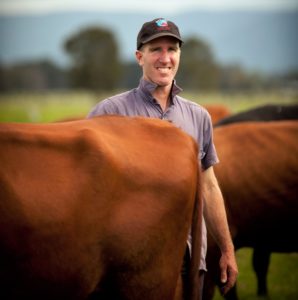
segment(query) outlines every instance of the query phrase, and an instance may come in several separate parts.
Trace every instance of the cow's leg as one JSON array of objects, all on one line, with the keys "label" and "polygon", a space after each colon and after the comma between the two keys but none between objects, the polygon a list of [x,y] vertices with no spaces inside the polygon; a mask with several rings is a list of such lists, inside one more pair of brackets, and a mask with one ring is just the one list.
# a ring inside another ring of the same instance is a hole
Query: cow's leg
[{"label": "cow's leg", "polygon": [[210,271],[208,271],[205,276],[203,288],[203,299],[206,300],[211,300],[213,297],[215,292],[215,288],[216,286],[214,277],[211,275]]},{"label": "cow's leg", "polygon": [[184,300],[185,298],[183,294],[184,288],[184,286],[182,276],[179,276],[179,277],[176,288],[175,293],[174,300]]},{"label": "cow's leg", "polygon": [[266,296],[268,292],[267,289],[267,277],[268,269],[270,261],[270,252],[267,248],[259,247],[258,246],[254,248],[253,255],[252,264],[253,262],[253,267],[257,277],[257,286],[258,286],[257,290],[257,294],[260,296]]},{"label": "cow's leg", "polygon": [[237,289],[237,285],[235,284],[224,297],[224,299],[229,300],[238,300]]},{"label": "cow's leg", "polygon": [[208,271],[206,273],[204,278],[203,291],[203,299],[205,300],[209,300],[213,299],[213,298],[215,291],[216,286],[218,282],[218,279],[220,275],[219,271],[219,267],[218,263],[220,258],[220,251],[218,247],[216,246],[214,241],[208,236],[208,245],[209,243],[206,259],[206,263]]}]

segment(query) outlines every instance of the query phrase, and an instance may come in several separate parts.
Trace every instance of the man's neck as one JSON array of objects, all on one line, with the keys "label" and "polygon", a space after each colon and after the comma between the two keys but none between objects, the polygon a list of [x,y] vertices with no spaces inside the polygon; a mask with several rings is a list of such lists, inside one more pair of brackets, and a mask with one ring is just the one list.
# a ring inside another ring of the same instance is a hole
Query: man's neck
[{"label": "man's neck", "polygon": [[172,87],[170,86],[162,87],[158,86],[151,95],[157,100],[161,107],[164,112],[168,107],[170,105],[171,93]]}]

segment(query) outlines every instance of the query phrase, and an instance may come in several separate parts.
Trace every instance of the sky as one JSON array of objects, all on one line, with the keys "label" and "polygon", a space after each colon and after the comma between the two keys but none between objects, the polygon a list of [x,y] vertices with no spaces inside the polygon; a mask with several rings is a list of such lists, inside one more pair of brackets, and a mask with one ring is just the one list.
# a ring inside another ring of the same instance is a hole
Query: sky
[{"label": "sky", "polygon": [[0,0],[0,14],[3,15],[26,14],[36,14],[60,11],[84,10],[99,11],[141,12],[179,13],[178,12],[196,9],[209,9],[213,10],[232,9],[239,9],[247,10],[251,9],[272,10],[294,9],[298,9],[298,0],[182,0],[118,0]]},{"label": "sky", "polygon": [[[297,67],[297,25],[296,16],[298,12],[298,0],[0,0],[0,62],[10,63],[46,57],[62,65],[66,62],[66,57],[62,45],[66,38],[81,28],[95,24],[109,28],[114,32],[118,42],[122,44],[121,55],[126,59],[130,59],[134,52],[136,29],[145,17],[165,17],[181,24],[182,34],[196,35],[205,39],[210,43],[218,60],[224,63],[237,62],[248,68],[268,70],[279,70],[293,66],[293,61]],[[287,10],[295,17],[282,17],[289,14],[272,13],[266,14],[266,22],[262,19],[258,19],[255,15],[261,15],[268,10],[276,12]],[[235,16],[233,18],[221,16],[226,14]],[[250,14],[250,10],[259,12]],[[213,16],[212,23],[208,20]],[[236,14],[230,11],[236,9]],[[75,14],[67,14],[75,11]],[[197,20],[199,14],[201,19]],[[248,19],[253,16],[253,20]]]}]

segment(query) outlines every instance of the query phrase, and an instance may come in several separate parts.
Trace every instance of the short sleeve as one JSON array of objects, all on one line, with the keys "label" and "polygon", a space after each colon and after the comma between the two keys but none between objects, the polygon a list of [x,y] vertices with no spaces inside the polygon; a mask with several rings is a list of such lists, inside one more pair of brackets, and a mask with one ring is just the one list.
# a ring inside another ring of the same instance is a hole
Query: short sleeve
[{"label": "short sleeve", "polygon": [[213,127],[212,123],[211,118],[208,112],[206,112],[203,124],[203,146],[204,156],[202,160],[202,166],[205,170],[219,162],[219,161],[214,143],[213,138]]}]

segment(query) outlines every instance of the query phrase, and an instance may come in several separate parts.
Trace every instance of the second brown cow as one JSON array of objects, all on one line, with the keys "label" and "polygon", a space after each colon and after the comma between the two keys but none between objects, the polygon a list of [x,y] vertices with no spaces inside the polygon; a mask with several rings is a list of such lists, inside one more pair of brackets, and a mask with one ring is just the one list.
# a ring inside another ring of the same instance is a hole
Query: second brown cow
[{"label": "second brown cow", "polygon": [[[298,204],[297,200],[298,190],[298,121],[281,121],[279,122],[252,122],[237,124],[216,128],[214,132],[214,139],[221,163],[214,168],[225,199],[229,223],[236,250],[242,247],[251,247],[271,252],[290,252],[298,250],[298,240],[293,238],[293,231],[298,225]],[[206,277],[204,299],[211,299],[214,291],[214,282],[218,282],[219,275],[218,260],[219,251],[210,236],[208,242],[207,267],[209,271]]]}]

